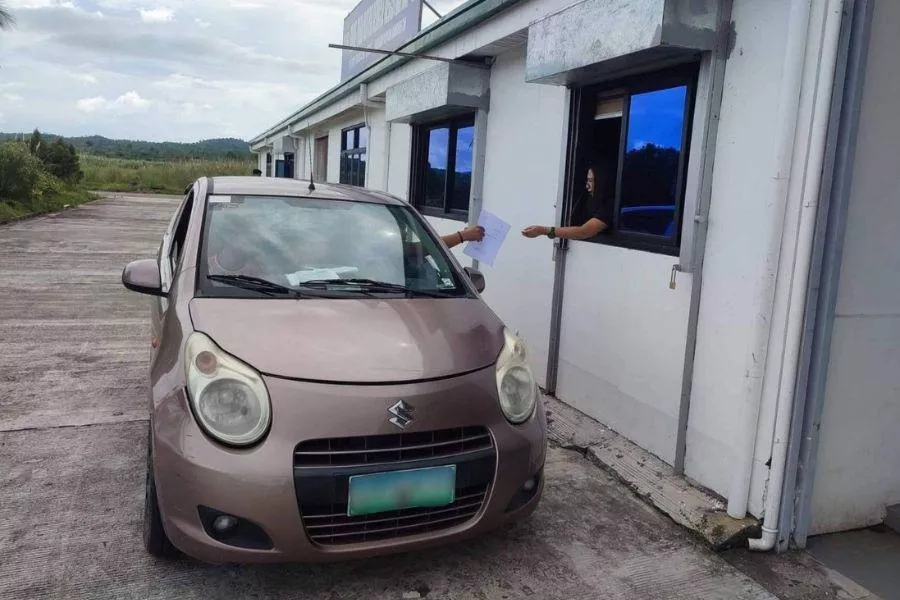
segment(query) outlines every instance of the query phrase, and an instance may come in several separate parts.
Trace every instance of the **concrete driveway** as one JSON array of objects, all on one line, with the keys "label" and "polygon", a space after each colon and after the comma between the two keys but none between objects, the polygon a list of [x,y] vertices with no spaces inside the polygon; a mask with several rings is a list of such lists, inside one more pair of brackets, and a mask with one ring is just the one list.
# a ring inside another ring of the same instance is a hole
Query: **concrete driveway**
[{"label": "concrete driveway", "polygon": [[577,453],[555,447],[550,452],[544,501],[532,519],[478,540],[427,552],[353,563],[319,566],[220,567],[183,560],[162,563],[145,555],[141,543],[146,427],[144,379],[149,350],[146,299],[125,292],[120,283],[121,267],[130,260],[154,255],[162,231],[179,199],[162,197],[116,196],[57,215],[19,222],[0,229],[0,599],[190,598],[467,599],[503,600],[523,598],[573,600],[658,599],[774,599],[758,584],[703,547]]}]

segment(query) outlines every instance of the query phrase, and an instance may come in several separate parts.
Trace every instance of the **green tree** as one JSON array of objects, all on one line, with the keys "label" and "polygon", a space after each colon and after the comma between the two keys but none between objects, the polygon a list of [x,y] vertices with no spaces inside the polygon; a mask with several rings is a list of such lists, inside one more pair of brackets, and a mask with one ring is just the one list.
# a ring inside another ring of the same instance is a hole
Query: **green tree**
[{"label": "green tree", "polygon": [[38,156],[40,152],[43,145],[43,138],[39,130],[35,129],[32,134],[29,140],[28,147],[31,154]]},{"label": "green tree", "polygon": [[71,183],[79,183],[83,177],[78,155],[73,145],[59,138],[52,144],[43,144],[38,151],[38,155],[49,173],[62,180]]},{"label": "green tree", "polygon": [[6,29],[10,28],[15,24],[15,20],[13,16],[9,10],[6,6],[4,2],[0,2],[0,29]]}]

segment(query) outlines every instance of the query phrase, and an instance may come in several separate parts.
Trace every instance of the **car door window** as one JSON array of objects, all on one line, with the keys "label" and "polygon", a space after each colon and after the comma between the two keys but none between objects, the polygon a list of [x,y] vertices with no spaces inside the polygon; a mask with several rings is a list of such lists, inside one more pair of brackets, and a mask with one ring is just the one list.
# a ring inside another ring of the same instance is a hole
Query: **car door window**
[{"label": "car door window", "polygon": [[193,201],[193,191],[188,196],[183,207],[175,228],[172,234],[168,256],[170,263],[170,269],[173,276],[176,274],[182,257],[188,229]]},{"label": "car door window", "polygon": [[193,191],[184,200],[181,206],[172,218],[162,240],[158,256],[161,277],[162,291],[167,293],[178,265],[186,236],[187,226],[189,221],[193,197]]}]

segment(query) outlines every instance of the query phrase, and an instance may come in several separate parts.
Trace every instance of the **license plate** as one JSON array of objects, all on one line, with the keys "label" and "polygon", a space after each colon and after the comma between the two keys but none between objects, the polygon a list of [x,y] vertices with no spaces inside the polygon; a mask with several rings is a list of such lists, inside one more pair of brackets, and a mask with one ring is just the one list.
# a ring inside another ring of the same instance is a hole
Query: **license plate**
[{"label": "license plate", "polygon": [[405,509],[438,507],[452,504],[455,500],[456,465],[351,476],[349,480],[348,516],[359,516]]}]

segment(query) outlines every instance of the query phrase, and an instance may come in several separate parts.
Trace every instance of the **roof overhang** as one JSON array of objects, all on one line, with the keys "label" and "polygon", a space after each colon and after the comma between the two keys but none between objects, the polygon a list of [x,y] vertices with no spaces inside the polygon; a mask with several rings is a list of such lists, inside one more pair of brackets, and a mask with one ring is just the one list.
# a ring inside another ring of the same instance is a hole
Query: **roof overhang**
[{"label": "roof overhang", "polygon": [[387,89],[386,96],[386,120],[394,122],[420,122],[445,117],[479,108],[488,109],[489,87],[489,71],[483,68],[443,63]]},{"label": "roof overhang", "polygon": [[658,65],[686,60],[701,52],[715,49],[720,0],[585,0],[538,21],[529,26],[526,60],[526,78],[527,82],[563,85],[596,81],[639,70],[650,64]]}]

